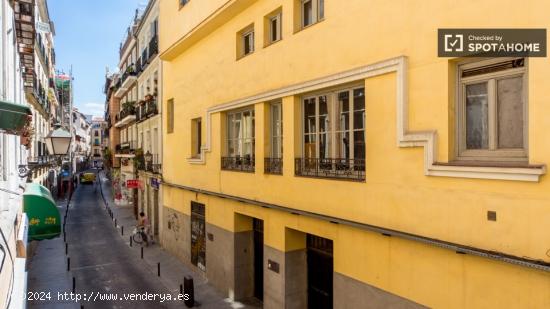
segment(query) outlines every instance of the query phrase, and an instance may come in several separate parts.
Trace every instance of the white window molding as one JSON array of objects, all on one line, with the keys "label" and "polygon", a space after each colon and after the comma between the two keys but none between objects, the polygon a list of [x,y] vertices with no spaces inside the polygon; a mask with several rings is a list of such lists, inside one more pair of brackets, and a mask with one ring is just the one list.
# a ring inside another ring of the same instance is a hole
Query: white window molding
[{"label": "white window molding", "polygon": [[211,153],[212,137],[212,115],[218,113],[253,104],[275,100],[286,97],[324,89],[390,73],[395,73],[397,90],[396,99],[396,109],[397,143],[398,147],[424,147],[424,174],[428,176],[486,179],[525,181],[537,182],[541,176],[546,173],[546,166],[542,165],[530,167],[498,167],[456,166],[437,164],[437,134],[436,130],[426,131],[408,131],[408,85],[407,74],[408,70],[407,57],[399,56],[351,70],[266,92],[232,101],[208,108],[206,118],[206,142],[202,149],[200,158],[187,159],[190,164],[205,164],[207,153]]}]

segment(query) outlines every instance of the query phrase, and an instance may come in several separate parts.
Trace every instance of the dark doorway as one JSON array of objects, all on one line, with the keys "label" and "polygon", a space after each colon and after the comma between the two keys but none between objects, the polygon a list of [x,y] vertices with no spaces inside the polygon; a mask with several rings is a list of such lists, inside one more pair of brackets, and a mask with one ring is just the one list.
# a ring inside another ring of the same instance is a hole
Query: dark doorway
[{"label": "dark doorway", "polygon": [[153,190],[153,202],[154,222],[154,235],[157,236],[159,235],[159,214],[158,195],[158,190],[154,189]]},{"label": "dark doorway", "polygon": [[197,266],[200,270],[206,271],[206,258],[205,254],[206,250],[205,231],[205,205],[195,202],[191,202],[191,261],[193,265]]},{"label": "dark doorway", "polygon": [[263,220],[257,219],[253,218],[254,257],[254,296],[261,301],[263,301],[263,269],[264,261],[263,263],[264,235],[264,227]]},{"label": "dark doorway", "polygon": [[308,234],[307,237],[307,249],[308,293],[308,308],[323,309],[329,309],[333,308],[333,241],[328,239]]}]

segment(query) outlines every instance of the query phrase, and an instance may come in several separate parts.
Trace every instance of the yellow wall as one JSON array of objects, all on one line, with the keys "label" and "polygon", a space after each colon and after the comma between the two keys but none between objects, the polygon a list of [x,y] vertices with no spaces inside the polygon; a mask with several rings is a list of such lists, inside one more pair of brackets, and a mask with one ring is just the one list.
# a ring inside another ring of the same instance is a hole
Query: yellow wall
[{"label": "yellow wall", "polygon": [[[164,181],[348,219],[444,240],[549,262],[550,182],[544,175],[539,183],[424,176],[423,148],[399,148],[396,144],[396,74],[390,74],[366,79],[366,183],[294,177],[294,158],[300,156],[297,123],[300,100],[298,96],[283,98],[284,128],[284,176],[263,175],[264,131],[263,103],[256,104],[256,174],[220,171],[220,158],[223,147],[223,114],[215,113],[212,117],[212,150],[206,154],[206,165],[191,164],[186,160],[191,154],[190,124],[192,118],[203,117],[203,141],[206,141],[206,110],[211,107],[271,90],[311,80],[402,55],[409,57],[409,129],[414,130],[438,130],[438,161],[447,162],[452,156],[454,128],[452,124],[454,84],[448,81],[454,70],[449,59],[437,57],[437,29],[447,27],[550,28],[550,2],[537,0],[521,3],[510,0],[458,1],[451,0],[413,1],[325,0],[325,21],[295,33],[291,0],[246,1],[237,15],[216,19],[214,9],[226,1],[192,1],[180,10],[174,10],[175,1],[160,1],[160,49],[163,54],[163,104],[172,97],[175,102],[175,132],[169,135],[164,128]],[[244,208],[258,217],[270,216],[266,223],[266,242],[277,248],[284,248],[284,225],[335,239],[335,270],[428,305],[441,307],[452,302],[458,307],[486,307],[486,300],[492,306],[529,304],[550,306],[550,275],[528,269],[396,239],[389,239],[345,227],[321,229],[321,223],[222,200],[207,202],[207,221],[229,230],[233,228],[227,218]],[[547,58],[532,58],[529,62],[529,163],[545,164],[550,153],[546,132],[550,132],[548,85],[550,81],[550,63]],[[283,40],[263,49],[263,17],[282,5],[283,14]],[[256,52],[237,61],[235,53],[235,33],[252,23],[256,26]],[[193,193],[185,199],[181,191],[170,189],[165,191],[164,204],[188,214]],[[197,25],[202,16],[209,16],[217,28],[205,35],[195,28],[188,36],[193,38],[192,44],[176,49],[174,43]],[[486,210],[497,211],[498,222],[486,221]]]}]

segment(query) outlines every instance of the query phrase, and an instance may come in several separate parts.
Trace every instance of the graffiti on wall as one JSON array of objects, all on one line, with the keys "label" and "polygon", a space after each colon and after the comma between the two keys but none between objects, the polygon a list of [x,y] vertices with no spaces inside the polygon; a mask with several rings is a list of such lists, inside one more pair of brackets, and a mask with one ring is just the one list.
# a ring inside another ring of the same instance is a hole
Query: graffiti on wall
[{"label": "graffiti on wall", "polygon": [[180,219],[177,214],[175,212],[168,215],[168,220],[167,224],[168,230],[172,232],[176,241],[180,240],[179,239],[180,225]]}]

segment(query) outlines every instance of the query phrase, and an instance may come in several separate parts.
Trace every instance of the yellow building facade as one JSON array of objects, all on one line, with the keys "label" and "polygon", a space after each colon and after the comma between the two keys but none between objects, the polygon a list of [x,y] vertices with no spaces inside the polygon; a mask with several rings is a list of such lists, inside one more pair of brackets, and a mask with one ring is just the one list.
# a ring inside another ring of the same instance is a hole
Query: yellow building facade
[{"label": "yellow building facade", "polygon": [[204,273],[208,280],[233,299],[260,298],[265,308],[362,308],[399,307],[472,308],[550,308],[550,211],[546,167],[550,146],[545,135],[550,129],[547,84],[550,80],[550,63],[547,58],[437,58],[437,29],[442,28],[548,28],[549,2],[533,0],[519,6],[517,1],[407,1],[262,0],[164,1],[160,1],[159,33],[162,73],[163,162],[161,245]]}]

